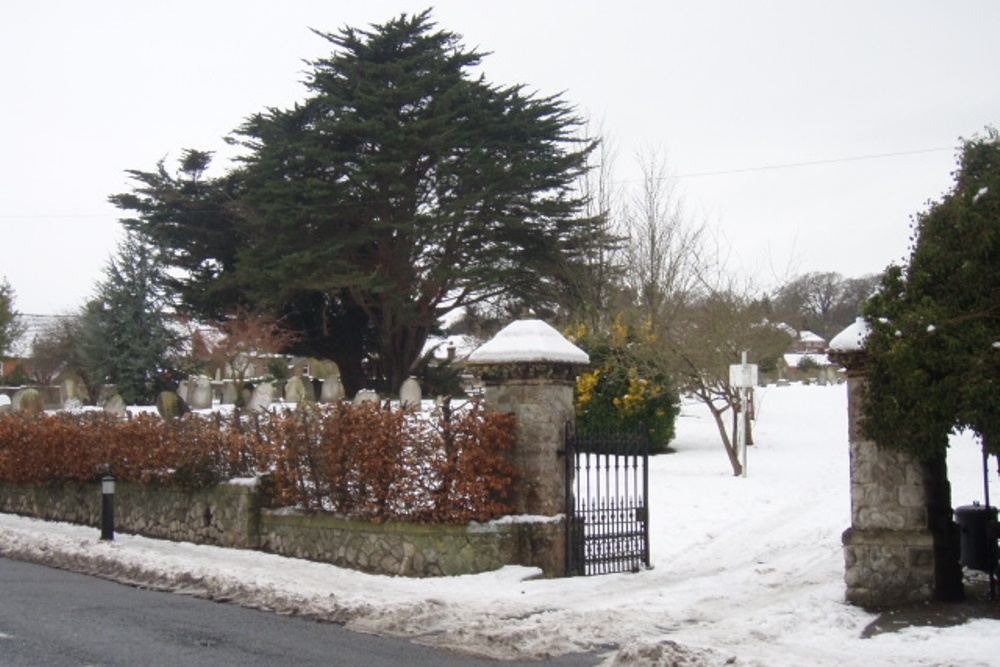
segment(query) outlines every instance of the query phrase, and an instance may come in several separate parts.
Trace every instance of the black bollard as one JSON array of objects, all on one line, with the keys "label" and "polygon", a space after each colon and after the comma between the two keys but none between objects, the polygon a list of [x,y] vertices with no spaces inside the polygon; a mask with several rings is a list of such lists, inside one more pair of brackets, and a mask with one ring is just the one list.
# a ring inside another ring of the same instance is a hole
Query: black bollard
[{"label": "black bollard", "polygon": [[101,540],[114,540],[114,504],[115,482],[114,478],[110,476],[105,476],[102,480],[102,507],[101,530]]}]

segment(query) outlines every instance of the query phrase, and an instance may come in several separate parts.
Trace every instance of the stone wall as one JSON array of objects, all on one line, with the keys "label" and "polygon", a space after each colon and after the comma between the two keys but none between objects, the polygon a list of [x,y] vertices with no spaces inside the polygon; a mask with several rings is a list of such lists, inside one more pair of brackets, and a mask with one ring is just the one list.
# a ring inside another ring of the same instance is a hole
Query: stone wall
[{"label": "stone wall", "polygon": [[[115,527],[117,531],[176,541],[183,541],[227,547],[252,548],[257,547],[260,515],[255,487],[238,484],[223,484],[206,489],[188,490],[162,485],[146,486],[117,482],[115,496]],[[47,485],[0,485],[0,511],[49,520],[62,521],[98,527],[101,519],[101,484],[67,483]]]},{"label": "stone wall", "polygon": [[[117,483],[115,497],[115,527],[117,532],[227,547],[258,549],[277,554],[328,563],[378,574],[414,576],[452,576],[493,570],[511,564],[542,568],[544,576],[558,576],[563,568],[560,549],[565,537],[562,519],[506,520],[463,526],[356,522],[321,514],[300,514],[261,510],[257,486],[244,484],[223,484],[195,491],[160,485],[145,486]],[[94,526],[96,538],[101,514],[101,484],[64,483],[44,486],[26,485],[0,485],[0,512]]]},{"label": "stone wall", "polygon": [[564,540],[562,521],[512,522],[499,521],[461,526],[395,523],[373,524],[351,521],[328,515],[265,512],[262,517],[260,548],[271,553],[329,563],[372,573],[406,576],[452,576],[489,571],[511,564],[539,567],[550,577],[562,568],[562,563],[551,563],[552,544]]}]

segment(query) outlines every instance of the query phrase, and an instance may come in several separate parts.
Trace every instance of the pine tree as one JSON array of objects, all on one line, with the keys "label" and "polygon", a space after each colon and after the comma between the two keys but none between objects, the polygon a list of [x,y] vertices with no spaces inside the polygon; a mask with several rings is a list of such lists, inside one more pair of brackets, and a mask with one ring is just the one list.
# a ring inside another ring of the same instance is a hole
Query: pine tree
[{"label": "pine tree", "polygon": [[129,234],[119,245],[117,255],[108,262],[104,279],[98,285],[95,297],[85,306],[81,315],[77,344],[90,381],[112,384],[128,403],[150,404],[159,392],[173,385],[176,379],[172,374],[170,358],[178,339],[168,326],[168,303],[163,291],[163,267],[153,248],[144,243],[135,235]]},{"label": "pine tree", "polygon": [[14,346],[25,332],[25,327],[19,312],[14,307],[15,293],[9,282],[5,278],[0,284],[0,358],[4,358],[11,354]]},{"label": "pine tree", "polygon": [[[581,216],[583,200],[573,190],[595,142],[577,137],[578,120],[562,99],[526,94],[521,86],[495,87],[473,72],[483,56],[462,46],[458,35],[438,29],[427,13],[400,17],[367,30],[346,28],[337,33],[315,33],[335,47],[332,56],[311,62],[306,82],[309,97],[289,109],[271,109],[249,116],[229,140],[246,149],[238,168],[214,182],[199,182],[208,206],[180,208],[173,198],[184,183],[162,180],[162,174],[135,172],[145,191],[111,198],[119,206],[140,213],[126,224],[149,237],[176,267],[186,258],[185,304],[198,309],[197,290],[238,296],[258,310],[267,309],[303,334],[298,351],[337,360],[350,390],[362,382],[362,363],[368,362],[367,380],[393,391],[407,377],[440,316],[455,308],[501,299],[543,307],[558,301],[588,248],[600,240],[598,220]],[[174,232],[193,224],[195,234],[221,234],[229,241],[213,253],[198,251],[186,257],[190,246]],[[223,211],[212,212],[224,192],[232,199]]]}]

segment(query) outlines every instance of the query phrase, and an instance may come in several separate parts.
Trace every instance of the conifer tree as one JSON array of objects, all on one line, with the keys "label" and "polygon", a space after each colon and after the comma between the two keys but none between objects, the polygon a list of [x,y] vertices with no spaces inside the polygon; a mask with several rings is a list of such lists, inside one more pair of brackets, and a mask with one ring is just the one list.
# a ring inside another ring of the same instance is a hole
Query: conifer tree
[{"label": "conifer tree", "polygon": [[95,297],[84,307],[79,323],[77,345],[90,382],[113,384],[128,403],[150,404],[159,392],[175,385],[170,359],[178,339],[168,326],[168,303],[163,291],[163,268],[154,250],[130,233],[120,244],[116,256],[109,261],[105,271],[105,277],[98,285]]},{"label": "conifer tree", "polygon": [[968,428],[980,435],[988,451],[1000,454],[1000,271],[1000,137],[996,130],[989,129],[985,135],[964,142],[951,191],[916,217],[914,244],[907,266],[891,266],[884,275],[879,293],[867,304],[866,315],[872,330],[867,342],[869,364],[865,411],[865,431],[879,444],[904,449],[926,460],[944,455],[952,428]]},{"label": "conifer tree", "polygon": [[15,307],[15,292],[5,277],[0,283],[0,358],[4,358],[11,354],[14,346],[25,332],[25,327],[20,314]]},{"label": "conifer tree", "polygon": [[[331,56],[308,63],[307,98],[288,109],[271,108],[249,116],[228,140],[245,149],[237,167],[217,180],[194,179],[190,168],[177,179],[164,172],[133,172],[138,190],[111,200],[138,215],[124,222],[162,249],[168,262],[187,271],[179,286],[186,306],[206,315],[223,300],[269,312],[302,334],[296,351],[337,360],[349,390],[367,381],[393,391],[409,375],[439,317],[452,309],[502,299],[532,306],[548,306],[560,299],[589,246],[602,240],[598,220],[581,215],[583,200],[573,189],[595,144],[578,136],[579,119],[562,99],[527,93],[522,86],[495,86],[475,72],[483,56],[462,46],[459,35],[439,29],[425,12],[370,27],[316,34],[335,48]],[[197,248],[191,239],[204,236],[213,242]]]}]

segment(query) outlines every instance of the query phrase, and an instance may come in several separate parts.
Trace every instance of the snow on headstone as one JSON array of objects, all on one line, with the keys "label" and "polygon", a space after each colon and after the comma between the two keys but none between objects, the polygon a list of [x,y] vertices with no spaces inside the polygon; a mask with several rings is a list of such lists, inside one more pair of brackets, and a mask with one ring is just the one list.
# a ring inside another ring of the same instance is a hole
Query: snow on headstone
[{"label": "snow on headstone", "polygon": [[377,403],[380,401],[378,393],[374,390],[366,389],[358,392],[354,399],[353,404],[356,405],[361,405],[367,403]]},{"label": "snow on headstone", "polygon": [[532,319],[515,321],[500,331],[492,339],[475,350],[469,357],[468,361],[473,364],[517,363],[522,362],[550,362],[586,365],[590,362],[589,355],[564,337],[555,329],[541,320]]}]

